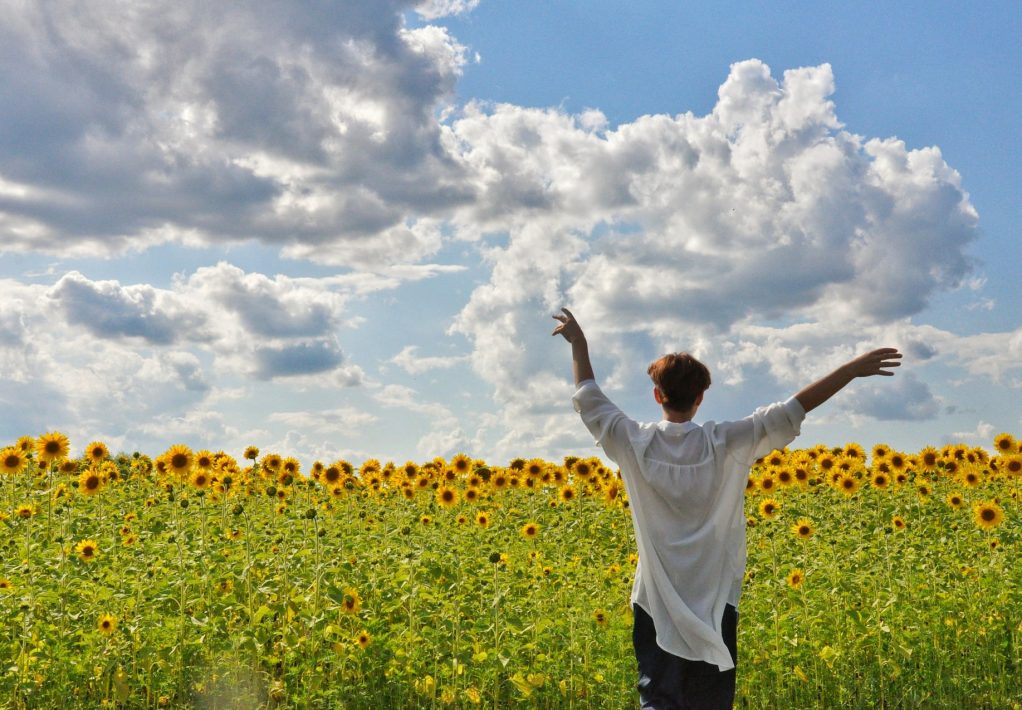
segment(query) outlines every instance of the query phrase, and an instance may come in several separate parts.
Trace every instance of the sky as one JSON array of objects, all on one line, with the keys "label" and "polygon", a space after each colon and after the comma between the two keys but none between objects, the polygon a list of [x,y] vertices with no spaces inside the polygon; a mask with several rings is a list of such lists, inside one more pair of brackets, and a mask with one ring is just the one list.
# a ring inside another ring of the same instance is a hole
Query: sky
[{"label": "sky", "polygon": [[905,451],[954,442],[987,447],[1001,431],[1022,437],[1022,340],[1018,226],[1021,216],[1022,8],[1016,3],[718,3],[495,0],[269,2],[0,1],[0,444],[56,430],[69,435],[74,453],[98,439],[115,451],[161,453],[176,442],[239,455],[250,444],[304,461],[424,460],[462,452],[500,465],[514,458],[601,455],[573,409],[570,346],[551,334],[559,308],[570,307],[586,332],[597,380],[612,399],[640,422],[660,419],[645,368],[664,352],[687,350],[706,362],[714,377],[696,421],[736,419],[790,395],[862,351],[897,346],[906,356],[896,377],[857,380],[806,419],[797,445],[883,442]]}]

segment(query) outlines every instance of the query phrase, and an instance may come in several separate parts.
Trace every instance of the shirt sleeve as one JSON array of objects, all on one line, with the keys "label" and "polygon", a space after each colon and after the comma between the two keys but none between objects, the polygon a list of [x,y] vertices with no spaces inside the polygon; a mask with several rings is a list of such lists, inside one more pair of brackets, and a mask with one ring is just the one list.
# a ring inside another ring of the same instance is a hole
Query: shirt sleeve
[{"label": "shirt sleeve", "polygon": [[572,399],[573,405],[598,445],[600,445],[611,459],[619,462],[620,454],[630,443],[628,436],[628,423],[633,421],[611,402],[592,378],[579,383],[579,387]]},{"label": "shirt sleeve", "polygon": [[751,416],[736,422],[726,422],[717,426],[717,435],[723,438],[724,447],[728,455],[744,466],[750,466],[759,458],[776,449],[782,449],[793,441],[800,433],[800,427],[806,413],[801,404],[794,396],[782,403],[777,403],[756,409]]}]

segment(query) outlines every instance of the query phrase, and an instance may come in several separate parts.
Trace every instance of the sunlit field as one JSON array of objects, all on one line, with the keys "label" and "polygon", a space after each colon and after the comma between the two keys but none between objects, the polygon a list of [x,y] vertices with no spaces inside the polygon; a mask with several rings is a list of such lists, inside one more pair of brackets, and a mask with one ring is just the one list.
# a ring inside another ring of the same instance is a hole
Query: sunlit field
[{"label": "sunlit field", "polygon": [[[251,448],[236,455],[173,446],[158,456],[111,454],[101,441],[73,451],[64,435],[51,433],[0,449],[0,509],[5,530],[0,561],[0,707],[409,708],[637,708],[628,598],[636,559],[626,494],[617,473],[595,458],[486,462],[463,455],[423,462],[323,462],[304,472],[296,460]],[[956,446],[912,452],[854,445],[772,452],[751,471],[746,501],[749,560],[739,628],[739,706],[754,708],[1022,708],[1022,552],[1018,495],[1022,484],[1022,454],[1013,435],[1001,434],[986,449]]]}]

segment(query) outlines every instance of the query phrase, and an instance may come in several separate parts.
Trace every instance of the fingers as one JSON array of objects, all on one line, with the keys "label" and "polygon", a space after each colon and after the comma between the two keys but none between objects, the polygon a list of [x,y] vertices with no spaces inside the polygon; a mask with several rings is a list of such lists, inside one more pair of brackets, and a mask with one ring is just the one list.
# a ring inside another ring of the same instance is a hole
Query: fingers
[{"label": "fingers", "polygon": [[900,359],[904,356],[895,348],[880,348],[869,353],[868,357],[869,369],[868,371],[870,375],[893,376],[894,372],[889,371],[890,368],[900,367],[901,364]]}]

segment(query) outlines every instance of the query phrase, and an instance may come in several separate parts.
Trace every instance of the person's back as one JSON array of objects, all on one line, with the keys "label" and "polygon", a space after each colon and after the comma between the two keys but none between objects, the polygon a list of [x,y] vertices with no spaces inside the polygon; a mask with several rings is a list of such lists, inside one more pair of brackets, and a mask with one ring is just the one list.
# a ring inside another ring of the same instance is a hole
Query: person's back
[{"label": "person's back", "polygon": [[745,567],[744,491],[750,467],[757,458],[787,445],[796,437],[805,415],[858,376],[894,374],[884,369],[897,366],[901,355],[891,348],[876,350],[854,359],[785,401],[761,408],[740,421],[696,424],[692,420],[710,383],[709,369],[686,353],[670,353],[649,366],[655,401],[663,407],[664,419],[656,423],[640,423],[628,417],[602,393],[595,380],[584,335],[570,312],[564,309],[553,335],[562,334],[572,345],[575,384],[574,406],[597,442],[619,467],[627,490],[639,554],[632,594],[634,616],[633,640],[639,668],[639,692],[644,708],[731,708],[734,702],[738,604]]}]

